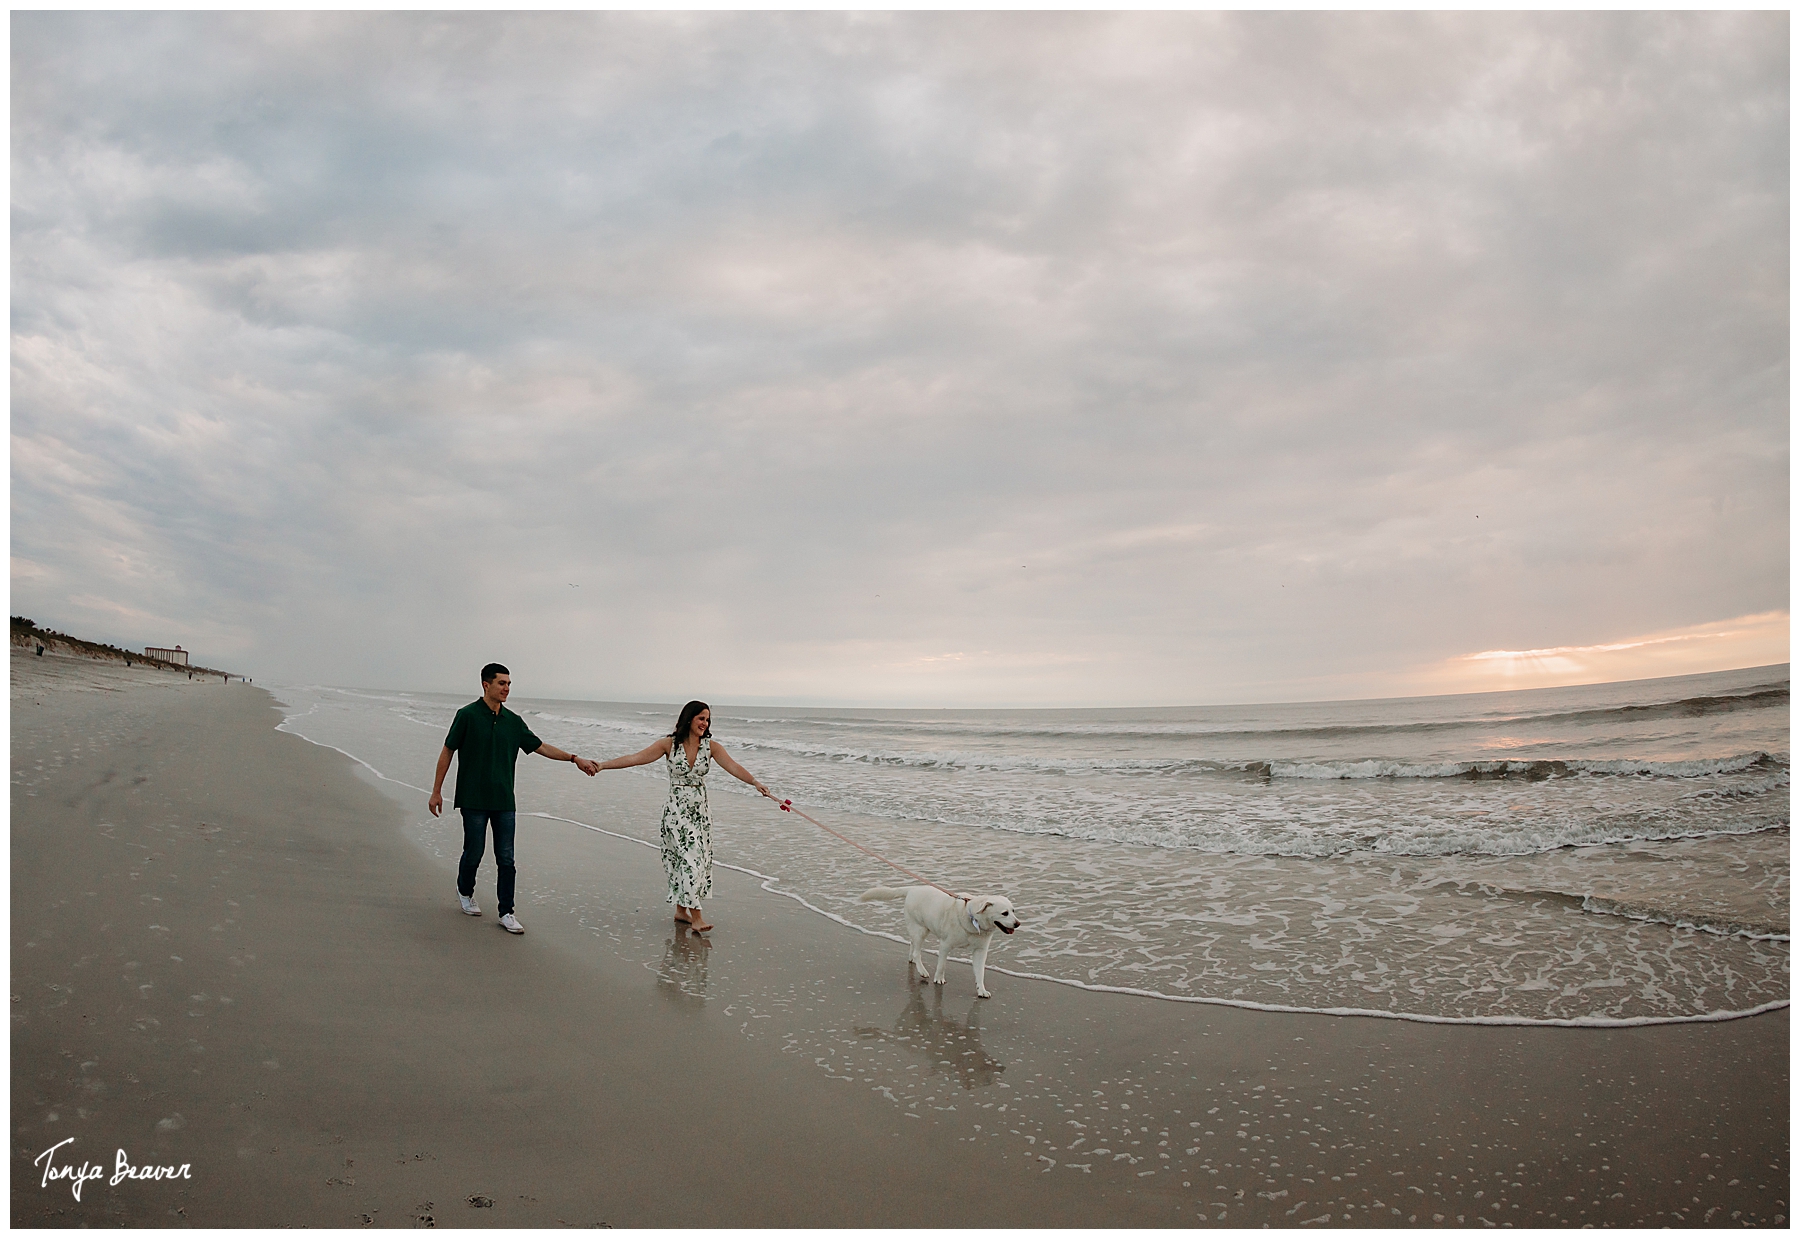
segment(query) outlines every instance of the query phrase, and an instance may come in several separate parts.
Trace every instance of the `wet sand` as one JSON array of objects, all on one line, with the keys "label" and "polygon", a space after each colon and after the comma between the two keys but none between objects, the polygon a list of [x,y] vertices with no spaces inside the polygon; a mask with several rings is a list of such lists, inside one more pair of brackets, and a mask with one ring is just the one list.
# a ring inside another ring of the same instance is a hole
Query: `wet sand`
[{"label": "wet sand", "polygon": [[[454,827],[426,819],[412,792],[377,785],[346,757],[273,730],[280,717],[262,690],[16,654],[13,661],[13,1224],[18,1225],[777,1225],[964,1226],[1784,1224],[1787,1216],[1788,1012],[1717,1024],[1605,1030],[1449,1027],[1175,1005],[989,974],[993,1000],[976,1000],[966,964],[940,990],[910,981],[901,945],[845,930],[735,872],[719,871],[708,940],[671,925],[654,851],[560,822],[520,819],[520,938],[493,921],[491,858],[479,879],[486,917],[462,917],[453,896]],[[68,1181],[42,1185],[37,1156],[68,1137],[56,1161],[105,1165],[76,1201]],[[121,1148],[134,1165],[188,1165],[189,1179],[109,1183]],[[643,793],[596,780],[596,801]]]}]

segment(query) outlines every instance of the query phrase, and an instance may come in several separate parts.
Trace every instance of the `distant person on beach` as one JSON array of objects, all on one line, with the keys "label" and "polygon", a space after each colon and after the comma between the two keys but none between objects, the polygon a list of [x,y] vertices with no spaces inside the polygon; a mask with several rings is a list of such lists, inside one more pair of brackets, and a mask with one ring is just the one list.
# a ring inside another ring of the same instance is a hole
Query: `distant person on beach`
[{"label": "distant person on beach", "polygon": [[667,900],[675,906],[674,920],[701,932],[712,928],[700,909],[700,901],[710,896],[712,860],[710,812],[704,780],[713,759],[729,773],[771,799],[770,791],[710,739],[710,708],[702,701],[690,701],[681,711],[674,731],[636,754],[600,763],[598,770],[620,769],[647,764],[661,757],[667,761],[671,785],[661,819],[661,855],[668,883]]},{"label": "distant person on beach", "polygon": [[441,788],[454,753],[459,754],[454,806],[463,814],[464,840],[457,882],[463,912],[473,917],[482,915],[474,897],[476,876],[491,824],[497,870],[497,895],[500,925],[513,935],[525,932],[514,911],[515,879],[514,848],[516,824],[514,773],[518,753],[535,753],[556,761],[570,761],[591,778],[599,767],[593,762],[540,741],[518,715],[503,706],[510,692],[510,673],[505,666],[492,662],[481,670],[483,696],[457,711],[438,760],[428,807],[434,817],[442,814]]}]

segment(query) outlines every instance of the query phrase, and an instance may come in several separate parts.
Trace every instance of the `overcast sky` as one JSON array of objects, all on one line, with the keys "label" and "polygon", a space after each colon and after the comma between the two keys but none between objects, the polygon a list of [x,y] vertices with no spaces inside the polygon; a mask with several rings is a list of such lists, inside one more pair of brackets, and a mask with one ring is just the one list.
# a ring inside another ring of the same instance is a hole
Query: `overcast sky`
[{"label": "overcast sky", "polygon": [[929,705],[1128,705],[1373,696],[1785,662],[1788,642],[1788,17],[1785,13],[1537,15],[317,15],[18,13],[12,17],[12,613],[131,646],[174,643],[261,680],[462,691],[496,658],[526,696]]}]

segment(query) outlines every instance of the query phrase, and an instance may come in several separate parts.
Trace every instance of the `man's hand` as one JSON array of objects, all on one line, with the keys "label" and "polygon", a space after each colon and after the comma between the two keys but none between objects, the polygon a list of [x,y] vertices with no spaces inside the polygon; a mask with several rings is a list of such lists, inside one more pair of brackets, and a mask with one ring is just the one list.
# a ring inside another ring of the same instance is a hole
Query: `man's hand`
[{"label": "man's hand", "polygon": [[599,763],[591,759],[576,757],[573,763],[585,774],[591,777],[597,774],[599,767]]},{"label": "man's hand", "polygon": [[437,761],[433,787],[428,800],[428,808],[433,817],[440,816],[443,803],[441,789],[452,761],[453,751],[445,746],[441,751]]}]

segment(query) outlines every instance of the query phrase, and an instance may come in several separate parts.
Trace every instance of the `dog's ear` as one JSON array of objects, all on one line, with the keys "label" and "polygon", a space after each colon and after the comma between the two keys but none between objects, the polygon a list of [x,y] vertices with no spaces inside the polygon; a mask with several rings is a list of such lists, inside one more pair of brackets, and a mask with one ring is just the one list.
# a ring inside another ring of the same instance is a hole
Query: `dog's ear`
[{"label": "dog's ear", "polygon": [[982,905],[975,911],[978,913],[983,913],[994,906],[995,902],[992,898],[983,901]]}]

